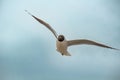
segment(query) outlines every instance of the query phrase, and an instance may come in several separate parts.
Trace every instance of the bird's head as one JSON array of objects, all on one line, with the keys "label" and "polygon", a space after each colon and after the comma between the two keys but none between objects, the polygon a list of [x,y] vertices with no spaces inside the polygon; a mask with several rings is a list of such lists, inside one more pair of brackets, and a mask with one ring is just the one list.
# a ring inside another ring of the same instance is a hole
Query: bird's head
[{"label": "bird's head", "polygon": [[59,35],[58,37],[58,41],[62,42],[63,40],[64,42],[65,38],[63,35]]}]

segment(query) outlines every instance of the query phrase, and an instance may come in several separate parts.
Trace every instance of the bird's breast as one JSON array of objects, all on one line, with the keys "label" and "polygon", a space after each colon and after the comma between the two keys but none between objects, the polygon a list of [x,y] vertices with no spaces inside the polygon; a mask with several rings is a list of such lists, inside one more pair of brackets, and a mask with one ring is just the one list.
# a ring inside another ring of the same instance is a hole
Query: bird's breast
[{"label": "bird's breast", "polygon": [[63,52],[67,50],[67,41],[61,41],[63,42],[57,41],[56,44],[57,50],[62,53]]}]

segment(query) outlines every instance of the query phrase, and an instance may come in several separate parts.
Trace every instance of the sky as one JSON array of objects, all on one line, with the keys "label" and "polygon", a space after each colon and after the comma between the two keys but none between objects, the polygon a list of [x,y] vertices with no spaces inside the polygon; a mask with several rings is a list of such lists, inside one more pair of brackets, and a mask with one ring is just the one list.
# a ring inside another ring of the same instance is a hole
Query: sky
[{"label": "sky", "polygon": [[114,50],[93,46],[82,45],[69,47],[68,50],[72,56],[68,57],[69,56],[63,56],[58,52],[56,50],[56,40],[52,33],[46,28],[39,23],[24,11],[27,10],[31,13],[37,17],[42,19],[51,25],[55,29],[57,33],[65,35],[67,40],[74,39],[88,39],[92,40],[120,49],[120,7],[120,0],[0,0],[0,80],[57,80],[96,80],[120,80],[120,51]]}]

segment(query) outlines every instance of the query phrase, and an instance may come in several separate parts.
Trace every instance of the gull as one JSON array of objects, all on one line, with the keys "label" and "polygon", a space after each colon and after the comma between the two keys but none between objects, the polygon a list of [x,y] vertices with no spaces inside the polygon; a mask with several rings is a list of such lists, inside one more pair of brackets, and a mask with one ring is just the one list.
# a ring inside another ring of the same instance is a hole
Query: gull
[{"label": "gull", "polygon": [[62,54],[60,55],[71,56],[71,55],[67,50],[67,49],[69,46],[78,45],[84,44],[89,45],[93,45],[101,47],[106,48],[117,50],[119,49],[117,49],[106,45],[90,40],[86,39],[82,39],[70,40],[66,40],[65,36],[63,35],[58,35],[54,29],[47,23],[41,19],[36,17],[37,16],[32,15],[31,13],[26,10],[24,10],[36,20],[40,23],[42,24],[52,32],[56,39],[56,45],[57,49],[56,50]]}]

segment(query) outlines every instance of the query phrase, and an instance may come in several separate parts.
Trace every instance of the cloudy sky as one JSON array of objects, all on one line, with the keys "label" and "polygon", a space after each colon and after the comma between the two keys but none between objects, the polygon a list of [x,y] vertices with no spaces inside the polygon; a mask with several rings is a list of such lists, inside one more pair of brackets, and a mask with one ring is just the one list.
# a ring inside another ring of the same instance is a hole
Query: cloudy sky
[{"label": "cloudy sky", "polygon": [[71,39],[82,39],[84,38],[97,41],[108,45],[116,48],[120,48],[120,1],[118,0],[0,0],[0,80],[74,80],[113,80],[120,80],[120,51],[117,51],[103,48],[94,46],[88,46],[84,45],[71,47],[68,49],[72,56],[71,57],[63,56],[56,51],[55,41],[56,42],[55,38],[51,32],[46,28],[35,20],[29,15],[24,11],[27,10],[34,15],[44,20],[50,24],[59,34],[64,34],[68,40]]}]

